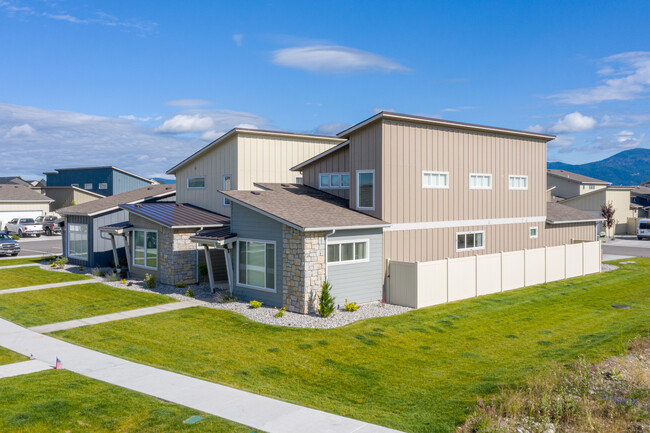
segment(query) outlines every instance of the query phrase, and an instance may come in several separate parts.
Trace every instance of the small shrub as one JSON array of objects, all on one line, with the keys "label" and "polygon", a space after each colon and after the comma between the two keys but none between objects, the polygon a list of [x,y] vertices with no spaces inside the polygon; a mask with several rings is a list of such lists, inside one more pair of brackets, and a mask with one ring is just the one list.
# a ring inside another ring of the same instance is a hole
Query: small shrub
[{"label": "small shrub", "polygon": [[229,294],[225,294],[220,298],[220,302],[223,303],[231,303],[236,301],[237,299],[236,297]]},{"label": "small shrub", "polygon": [[20,238],[19,236],[14,234],[13,236],[12,234],[12,239],[17,241],[21,239]]},{"label": "small shrub", "polygon": [[185,296],[194,298],[196,296],[194,292],[191,288],[189,285],[185,294]]},{"label": "small shrub", "polygon": [[145,273],[145,278],[144,280],[145,284],[148,288],[152,289],[156,287],[156,280],[155,276],[147,273],[146,275]]},{"label": "small shrub", "polygon": [[188,285],[185,283],[177,283],[174,285],[178,288],[184,288]]},{"label": "small shrub", "polygon": [[334,312],[335,308],[334,298],[331,293],[331,283],[326,280],[322,283],[321,288],[322,288],[319,303],[318,313],[319,313],[321,317],[328,317]]},{"label": "small shrub", "polygon": [[84,270],[83,266],[79,266],[78,269],[79,272],[83,272]]},{"label": "small shrub", "polygon": [[76,201],[74,200],[72,200],[71,205],[74,206],[76,205]]},{"label": "small shrub", "polygon": [[56,263],[52,263],[51,262],[50,267],[54,268],[58,266],[57,265]]},{"label": "small shrub", "polygon": [[126,284],[127,283],[125,279],[123,279],[119,282],[121,282],[121,284]]},{"label": "small shrub", "polygon": [[111,274],[106,277],[107,281],[114,282],[118,281],[119,280],[119,276],[116,274]]},{"label": "small shrub", "polygon": [[207,264],[199,264],[198,267],[199,275],[202,276],[207,276],[208,274],[208,269]]},{"label": "small shrub", "polygon": [[278,318],[283,317],[286,310],[286,309],[287,308],[283,307],[278,310],[277,307],[275,307],[277,311],[276,312],[274,315],[275,318]]},{"label": "small shrub", "polygon": [[256,309],[261,307],[263,303],[255,300],[251,300],[250,303],[251,308]]},{"label": "small shrub", "polygon": [[358,310],[359,309],[359,305],[355,302],[348,302],[347,298],[345,301],[345,309],[350,312],[353,312]]},{"label": "small shrub", "polygon": [[104,271],[99,268],[94,268],[91,273],[92,273],[93,276],[99,277],[103,277],[107,274]]},{"label": "small shrub", "polygon": [[61,269],[64,269],[65,265],[66,264],[68,263],[68,259],[64,257],[62,257],[55,261],[56,266]]}]

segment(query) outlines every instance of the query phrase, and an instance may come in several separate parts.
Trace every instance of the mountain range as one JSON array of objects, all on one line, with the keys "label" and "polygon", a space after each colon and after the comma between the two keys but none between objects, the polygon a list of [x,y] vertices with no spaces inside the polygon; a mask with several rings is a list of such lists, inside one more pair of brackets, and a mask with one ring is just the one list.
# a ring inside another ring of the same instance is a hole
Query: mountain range
[{"label": "mountain range", "polygon": [[553,169],[560,169],[606,181],[611,182],[616,186],[622,185],[627,186],[638,185],[643,182],[650,181],[650,149],[641,148],[637,148],[623,151],[603,160],[583,164],[575,165],[558,162],[549,162],[546,168]]}]

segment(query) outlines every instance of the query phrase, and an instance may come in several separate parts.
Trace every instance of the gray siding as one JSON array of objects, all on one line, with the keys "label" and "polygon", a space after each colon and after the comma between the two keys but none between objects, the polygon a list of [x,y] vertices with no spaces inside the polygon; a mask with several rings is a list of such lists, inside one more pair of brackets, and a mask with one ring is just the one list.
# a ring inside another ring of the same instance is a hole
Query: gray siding
[{"label": "gray siding", "polygon": [[[82,216],[70,215],[65,217],[65,224],[62,233],[62,248],[63,256],[67,257],[70,264],[81,265],[81,266],[92,267],[94,266],[94,259],[91,246],[93,245],[94,231],[92,217]],[[68,242],[67,231],[69,223],[80,224],[86,224],[88,227],[88,237],[89,253],[87,261],[68,257]]]},{"label": "gray siding", "polygon": [[[113,264],[114,260],[110,235],[101,232],[98,228],[111,224],[123,222],[128,220],[128,211],[120,210],[110,213],[101,215],[94,218],[93,227],[93,241],[91,245],[93,245],[94,266],[104,267]],[[121,261],[127,257],[124,249],[124,240],[122,236],[116,236],[115,238],[118,251],[118,256]]]},{"label": "gray siding", "polygon": [[112,171],[112,194],[114,195],[151,185],[151,183],[135,177],[126,174],[118,171]]},{"label": "gray siding", "polygon": [[327,270],[327,277],[332,285],[332,291],[337,305],[343,306],[346,298],[351,302],[366,303],[381,300],[383,295],[382,280],[383,257],[382,250],[382,229],[377,229],[351,230],[339,231],[328,237],[328,244],[349,240],[369,239],[369,261],[357,263],[328,265]]},{"label": "gray siding", "polygon": [[275,241],[275,263],[276,289],[275,293],[246,287],[242,287],[237,284],[238,278],[237,266],[238,248],[233,249],[232,259],[234,291],[234,295],[244,300],[257,300],[262,302],[268,306],[273,306],[282,307],[283,280],[282,277],[283,263],[282,254],[282,224],[263,215],[233,203],[232,208],[231,232],[236,233],[239,239],[249,239],[269,241]]}]

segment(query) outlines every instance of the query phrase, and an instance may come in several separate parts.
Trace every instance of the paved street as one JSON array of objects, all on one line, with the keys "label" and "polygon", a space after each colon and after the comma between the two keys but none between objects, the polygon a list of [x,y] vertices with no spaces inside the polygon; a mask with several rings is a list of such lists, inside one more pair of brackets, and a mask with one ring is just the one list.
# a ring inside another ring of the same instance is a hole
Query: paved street
[{"label": "paved street", "polygon": [[611,260],[626,257],[650,257],[650,240],[639,240],[634,236],[621,236],[613,240],[608,240],[602,244],[602,248],[604,260]]},{"label": "paved street", "polygon": [[53,236],[42,236],[39,238],[23,238],[19,240],[21,251],[17,257],[40,255],[60,255],[62,252],[62,243],[60,235],[55,235]]}]

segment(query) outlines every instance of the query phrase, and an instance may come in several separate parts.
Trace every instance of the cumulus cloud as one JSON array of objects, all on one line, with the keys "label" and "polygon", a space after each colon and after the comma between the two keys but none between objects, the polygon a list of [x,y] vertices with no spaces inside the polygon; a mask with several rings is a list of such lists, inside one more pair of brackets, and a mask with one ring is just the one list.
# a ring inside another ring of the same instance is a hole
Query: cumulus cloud
[{"label": "cumulus cloud", "polygon": [[606,65],[598,70],[598,74],[607,78],[594,87],[570,90],[550,96],[559,102],[578,105],[595,104],[606,101],[625,100],[632,100],[647,96],[650,91],[650,52],[639,51],[622,53],[608,57],[602,60]]},{"label": "cumulus cloud", "polygon": [[564,116],[551,125],[545,126],[540,124],[532,125],[526,128],[527,131],[539,133],[549,132],[554,134],[571,133],[585,131],[592,129],[599,123],[592,117],[584,115],[578,112],[574,112]]},{"label": "cumulus cloud", "polygon": [[635,132],[627,130],[624,130],[607,137],[598,136],[594,141],[594,145],[589,148],[585,148],[580,150],[597,150],[603,152],[620,151],[640,147],[645,144],[645,134],[641,134],[637,135]]},{"label": "cumulus cloud", "polygon": [[326,72],[339,73],[365,71],[382,71],[386,72],[401,71],[409,71],[406,67],[384,57],[376,54],[344,46],[318,45],[287,48],[278,50],[273,53],[272,61],[277,65],[314,72]]},{"label": "cumulus cloud", "polygon": [[35,129],[28,124],[21,124],[23,125],[15,126],[11,127],[4,137],[8,139],[14,137],[29,136],[35,134]]},{"label": "cumulus cloud", "polygon": [[232,39],[237,46],[241,46],[243,42],[243,34],[233,34],[232,37]]},{"label": "cumulus cloud", "polygon": [[201,99],[194,99],[188,98],[186,99],[180,99],[168,101],[165,104],[169,106],[182,107],[195,107],[209,105],[213,102],[207,100]]},{"label": "cumulus cloud", "polygon": [[252,129],[256,129],[267,123],[267,120],[260,116],[250,113],[225,110],[196,110],[188,112],[176,114],[162,123],[155,131],[173,134],[198,133],[202,133],[204,139],[215,139],[213,137],[235,127],[239,127]]},{"label": "cumulus cloud", "polygon": [[134,121],[145,122],[151,120],[151,117],[139,117],[132,115],[120,115],[119,118],[122,119]]}]

